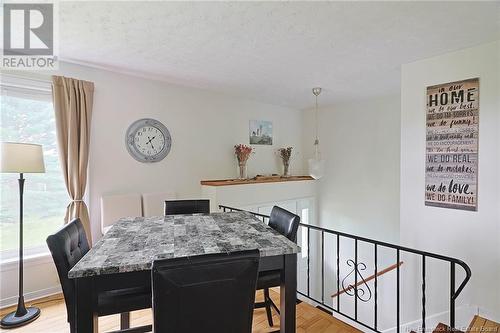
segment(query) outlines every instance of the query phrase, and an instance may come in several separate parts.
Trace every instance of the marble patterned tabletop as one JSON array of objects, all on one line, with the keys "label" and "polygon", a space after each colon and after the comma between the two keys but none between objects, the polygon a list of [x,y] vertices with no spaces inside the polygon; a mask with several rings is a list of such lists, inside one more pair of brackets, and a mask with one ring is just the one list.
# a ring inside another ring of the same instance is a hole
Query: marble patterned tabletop
[{"label": "marble patterned tabletop", "polygon": [[216,213],[208,215],[175,215],[146,218],[142,217],[120,219],[69,272],[69,278],[74,278],[114,273],[146,270],[150,269],[153,260],[216,253],[220,253],[259,248],[261,257],[296,253],[300,253],[300,247],[283,236],[248,212],[229,212],[227,213]]}]

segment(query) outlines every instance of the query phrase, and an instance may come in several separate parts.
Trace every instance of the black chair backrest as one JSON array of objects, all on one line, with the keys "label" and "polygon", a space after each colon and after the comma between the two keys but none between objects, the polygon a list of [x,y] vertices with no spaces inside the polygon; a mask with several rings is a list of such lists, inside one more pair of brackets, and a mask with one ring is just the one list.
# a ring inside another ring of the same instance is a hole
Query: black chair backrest
[{"label": "black chair backrest", "polygon": [[72,322],[74,318],[75,290],[75,284],[73,280],[68,278],[68,273],[71,269],[90,249],[83,225],[78,217],[64,226],[64,227],[54,234],[49,236],[46,241],[52,255],[56,267],[63,292],[67,309],[68,322]]},{"label": "black chair backrest", "polygon": [[260,256],[258,249],[239,252],[160,260],[153,262],[152,274],[154,333],[192,333],[207,332],[230,333],[250,333],[252,328],[252,322],[257,275]]},{"label": "black chair backrest", "polygon": [[170,200],[165,202],[165,215],[191,214],[210,214],[210,200]]},{"label": "black chair backrest", "polygon": [[290,240],[296,242],[297,235],[297,231],[299,226],[300,221],[300,217],[278,206],[274,206],[271,213],[268,225]]}]

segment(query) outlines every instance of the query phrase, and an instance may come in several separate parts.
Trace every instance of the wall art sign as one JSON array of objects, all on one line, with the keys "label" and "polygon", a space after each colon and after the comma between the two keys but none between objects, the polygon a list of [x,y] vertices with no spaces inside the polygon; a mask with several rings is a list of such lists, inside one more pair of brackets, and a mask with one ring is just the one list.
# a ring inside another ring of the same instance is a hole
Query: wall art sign
[{"label": "wall art sign", "polygon": [[249,140],[250,144],[261,145],[273,145],[273,125],[271,121],[255,120],[250,120],[249,125]]},{"label": "wall art sign", "polygon": [[464,210],[477,211],[479,116],[479,78],[465,80],[427,87],[426,140],[426,165],[425,206],[431,206]]}]

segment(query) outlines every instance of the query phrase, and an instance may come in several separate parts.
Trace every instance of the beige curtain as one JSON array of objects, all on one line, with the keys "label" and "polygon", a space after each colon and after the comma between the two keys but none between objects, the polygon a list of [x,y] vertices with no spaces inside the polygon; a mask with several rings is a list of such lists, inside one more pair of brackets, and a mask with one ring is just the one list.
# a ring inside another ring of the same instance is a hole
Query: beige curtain
[{"label": "beige curtain", "polygon": [[60,76],[52,76],[53,101],[55,112],[59,154],[66,185],[71,201],[66,210],[65,223],[74,218],[79,217],[84,225],[87,236],[90,242],[92,241],[91,231],[88,210],[83,198],[85,193],[87,178],[87,170],[89,155],[90,132],[91,118],[92,112],[94,83]]}]

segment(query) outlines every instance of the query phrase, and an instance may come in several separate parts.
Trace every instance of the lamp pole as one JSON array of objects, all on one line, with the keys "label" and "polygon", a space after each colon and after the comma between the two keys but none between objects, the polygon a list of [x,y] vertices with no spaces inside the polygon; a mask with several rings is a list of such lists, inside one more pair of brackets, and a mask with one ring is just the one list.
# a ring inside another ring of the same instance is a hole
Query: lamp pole
[{"label": "lamp pole", "polygon": [[20,216],[20,221],[19,244],[19,290],[18,303],[15,315],[16,317],[20,317],[25,316],[27,312],[24,301],[23,286],[23,206],[24,184],[25,180],[21,172],[18,181],[19,185],[20,201],[19,199],[20,206],[19,210]]},{"label": "lamp pole", "polygon": [[25,325],[37,319],[40,315],[40,309],[36,307],[26,307],[24,300],[23,285],[24,274],[23,259],[23,243],[24,197],[24,188],[25,182],[24,173],[41,173],[45,172],[42,147],[40,145],[19,143],[2,142],[1,147],[0,172],[5,173],[19,173],[19,178],[18,180],[19,190],[19,270],[18,283],[19,291],[17,307],[15,311],[7,314],[0,320],[0,328],[13,328]]}]

